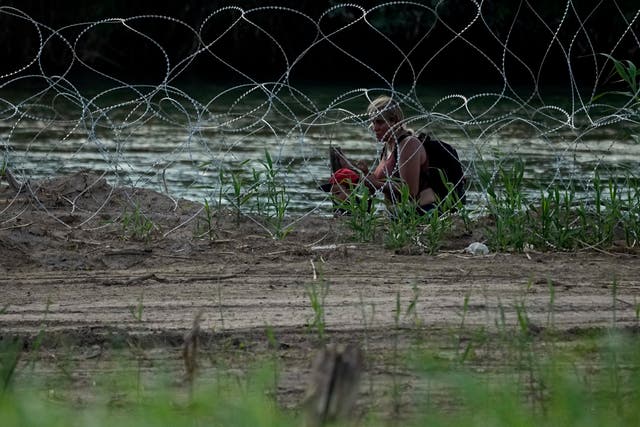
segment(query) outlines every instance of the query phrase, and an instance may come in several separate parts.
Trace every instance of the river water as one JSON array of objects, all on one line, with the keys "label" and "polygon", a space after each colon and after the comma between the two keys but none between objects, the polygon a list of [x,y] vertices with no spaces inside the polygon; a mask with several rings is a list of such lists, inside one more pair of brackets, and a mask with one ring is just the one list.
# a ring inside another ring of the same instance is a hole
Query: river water
[{"label": "river water", "polygon": [[[140,186],[198,201],[218,199],[220,193],[229,193],[231,175],[241,177],[246,184],[252,179],[253,171],[263,170],[268,150],[278,170],[278,176],[290,198],[289,210],[293,213],[330,214],[330,200],[316,187],[329,177],[328,148],[336,144],[355,159],[375,160],[379,147],[368,127],[368,120],[363,114],[368,98],[383,92],[349,87],[293,87],[266,85],[212,86],[178,88],[166,86],[131,86],[85,91],[64,85],[0,93],[0,153],[15,175],[22,180],[48,178],[84,169],[103,173],[113,185]],[[525,186],[533,198],[542,188],[557,184],[578,189],[579,196],[586,197],[596,168],[602,176],[622,177],[628,174],[639,175],[640,144],[636,142],[638,116],[622,100],[596,105],[573,93],[555,89],[548,94],[506,91],[500,89],[422,87],[399,90],[396,96],[406,96],[405,111],[410,126],[418,131],[427,131],[457,147],[470,182],[469,202],[472,207],[481,207],[486,194],[477,178],[479,171],[494,172],[520,158],[525,164]]]}]

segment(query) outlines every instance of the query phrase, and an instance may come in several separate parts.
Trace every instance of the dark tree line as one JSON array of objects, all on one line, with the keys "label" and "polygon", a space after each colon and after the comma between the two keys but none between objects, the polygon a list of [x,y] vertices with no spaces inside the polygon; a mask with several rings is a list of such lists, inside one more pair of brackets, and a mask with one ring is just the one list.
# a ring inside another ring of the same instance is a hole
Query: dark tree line
[{"label": "dark tree line", "polygon": [[[289,72],[288,78],[311,81],[413,81],[420,72],[420,81],[449,80],[476,82],[499,82],[504,71],[513,82],[527,82],[537,79],[562,82],[567,81],[570,65],[574,78],[592,81],[604,61],[603,52],[638,63],[640,30],[637,0],[583,0],[570,2],[553,0],[488,0],[483,2],[480,16],[473,1],[424,1],[413,4],[401,2],[378,8],[379,1],[353,1],[368,11],[365,20],[357,7],[340,7],[341,2],[309,0],[166,1],[134,0],[85,1],[73,0],[5,0],[0,3],[0,74],[45,70],[47,74],[66,73],[78,78],[97,78],[100,72],[122,79],[154,83],[166,77],[167,69],[160,45],[169,57],[170,78],[213,81],[235,79],[273,80],[282,78]],[[73,58],[72,50],[84,64],[67,69]],[[210,49],[184,61],[207,43]],[[59,30],[64,39],[53,35],[49,29]],[[42,25],[39,34],[32,20]],[[268,6],[281,6],[298,12],[274,8]],[[330,37],[324,40],[316,27]],[[40,53],[40,62],[29,63]],[[46,42],[40,52],[41,40]]]}]

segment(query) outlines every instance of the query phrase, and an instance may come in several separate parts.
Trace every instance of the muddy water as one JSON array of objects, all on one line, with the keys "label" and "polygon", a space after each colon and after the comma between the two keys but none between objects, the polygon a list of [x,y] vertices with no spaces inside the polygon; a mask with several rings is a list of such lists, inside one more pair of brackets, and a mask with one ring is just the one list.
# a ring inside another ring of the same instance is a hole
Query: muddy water
[{"label": "muddy water", "polygon": [[[85,94],[50,89],[41,94],[20,91],[0,100],[4,106],[0,123],[0,138],[3,156],[15,172],[24,180],[50,177],[85,168],[105,173],[113,184],[140,186],[199,201],[205,199],[230,203],[223,194],[232,192],[231,176],[239,177],[247,188],[255,172],[264,172],[267,150],[290,197],[289,210],[300,213],[326,213],[330,201],[316,186],[326,181],[329,172],[327,150],[330,145],[339,145],[353,158],[374,161],[379,148],[362,113],[366,105],[365,93],[341,88],[291,90],[281,87],[238,86],[233,88],[212,87],[186,90],[149,88],[126,88]],[[457,146],[472,184],[469,200],[473,207],[482,204],[484,191],[475,178],[483,170],[493,172],[517,159],[525,161],[525,184],[533,196],[548,185],[574,186],[580,191],[589,187],[595,168],[603,175],[623,176],[628,172],[638,174],[640,147],[631,136],[635,131],[626,124],[629,112],[619,108],[598,109],[585,107],[560,91],[548,98],[510,97],[502,91],[495,95],[485,89],[466,89],[467,94],[445,93],[442,89],[422,88],[406,108],[411,128],[428,131]]]}]

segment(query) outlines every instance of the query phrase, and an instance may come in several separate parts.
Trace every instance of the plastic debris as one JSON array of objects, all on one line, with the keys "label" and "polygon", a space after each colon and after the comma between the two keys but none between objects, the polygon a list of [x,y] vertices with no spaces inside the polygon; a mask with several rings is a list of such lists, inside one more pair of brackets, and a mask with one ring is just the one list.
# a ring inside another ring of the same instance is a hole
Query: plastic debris
[{"label": "plastic debris", "polygon": [[485,255],[489,254],[489,249],[485,244],[478,242],[472,242],[464,251],[473,255]]}]

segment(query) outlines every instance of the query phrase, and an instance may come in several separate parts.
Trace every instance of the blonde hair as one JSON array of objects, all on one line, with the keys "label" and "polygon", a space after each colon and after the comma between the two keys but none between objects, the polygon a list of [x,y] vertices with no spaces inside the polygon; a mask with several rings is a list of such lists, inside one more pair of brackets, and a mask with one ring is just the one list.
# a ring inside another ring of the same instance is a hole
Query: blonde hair
[{"label": "blonde hair", "polygon": [[367,109],[367,113],[372,120],[377,117],[381,117],[388,122],[400,124],[404,119],[404,115],[398,102],[388,96],[383,95],[378,97],[371,102]]}]

